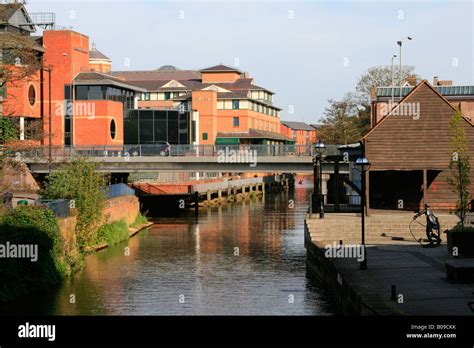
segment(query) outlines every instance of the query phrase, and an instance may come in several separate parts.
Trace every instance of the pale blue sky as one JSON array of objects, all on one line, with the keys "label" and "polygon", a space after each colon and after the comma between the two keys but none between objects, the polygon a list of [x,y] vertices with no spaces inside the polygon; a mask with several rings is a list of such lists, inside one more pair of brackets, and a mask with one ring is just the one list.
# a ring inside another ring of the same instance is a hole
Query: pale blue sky
[{"label": "pale blue sky", "polygon": [[[474,84],[474,7],[472,1],[355,1],[169,1],[81,1],[29,0],[27,7],[30,12],[55,12],[57,25],[70,26],[88,36],[97,44],[97,48],[113,59],[113,70],[140,70],[153,69],[169,64],[182,69],[199,69],[222,63],[231,66],[238,60],[240,70],[248,71],[258,84],[276,92],[274,103],[283,109],[282,119],[316,123],[322,116],[328,100],[341,98],[345,93],[354,89],[358,77],[368,68],[375,65],[389,65],[392,54],[398,54],[397,40],[408,35],[415,38],[404,45],[403,63],[415,66],[418,74],[430,81],[436,74],[442,79],[452,79],[457,84]],[[294,114],[288,114],[291,104],[294,110]]]}]

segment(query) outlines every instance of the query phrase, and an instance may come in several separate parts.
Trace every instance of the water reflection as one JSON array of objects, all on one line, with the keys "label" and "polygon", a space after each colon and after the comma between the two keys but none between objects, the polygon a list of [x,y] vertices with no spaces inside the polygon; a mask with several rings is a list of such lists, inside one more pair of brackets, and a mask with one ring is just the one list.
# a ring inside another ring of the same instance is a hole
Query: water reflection
[{"label": "water reflection", "polygon": [[[2,313],[26,313],[72,315],[239,315],[325,315],[331,313],[331,309],[326,303],[319,288],[305,277],[305,252],[303,244],[303,219],[306,212],[309,191],[302,186],[293,192],[277,194],[267,194],[264,199],[201,210],[197,221],[191,211],[189,216],[158,218],[155,225],[130,240],[86,258],[86,265],[84,269],[48,293],[30,297],[0,307]],[[71,295],[75,295],[75,303],[71,303]]]}]

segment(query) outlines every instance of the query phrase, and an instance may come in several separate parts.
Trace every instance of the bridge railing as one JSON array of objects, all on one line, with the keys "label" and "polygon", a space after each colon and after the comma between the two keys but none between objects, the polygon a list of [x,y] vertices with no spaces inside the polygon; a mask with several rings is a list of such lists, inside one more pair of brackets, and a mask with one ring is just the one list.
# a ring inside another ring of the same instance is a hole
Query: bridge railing
[{"label": "bridge railing", "polygon": [[99,146],[84,146],[64,147],[52,146],[54,147],[43,146],[19,150],[5,150],[4,153],[11,157],[19,156],[31,158],[48,158],[50,153],[53,158],[64,158],[77,156],[90,157],[154,157],[158,156],[185,157],[202,157],[206,156],[211,157],[242,155],[264,156],[280,157],[278,156],[311,156],[315,153],[314,149],[314,145],[282,145],[278,144],[238,145],[171,145],[169,147],[159,144],[145,144],[143,145]]}]

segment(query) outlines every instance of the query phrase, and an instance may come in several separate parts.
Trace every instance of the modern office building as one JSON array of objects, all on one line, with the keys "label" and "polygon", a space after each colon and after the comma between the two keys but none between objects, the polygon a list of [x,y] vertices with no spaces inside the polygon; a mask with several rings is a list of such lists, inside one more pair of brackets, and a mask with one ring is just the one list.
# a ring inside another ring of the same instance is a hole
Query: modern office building
[{"label": "modern office building", "polygon": [[177,110],[190,113],[189,131],[196,144],[235,144],[252,142],[258,144],[292,143],[292,139],[280,134],[280,109],[273,104],[273,92],[257,85],[250,75],[237,69],[223,65],[219,65],[200,70],[180,70],[170,65],[151,71],[117,71],[110,73],[115,77],[123,79],[128,83],[144,88],[146,92],[140,95],[138,103],[140,109]]},{"label": "modern office building", "polygon": [[[32,41],[32,48],[37,52],[38,70],[24,79],[7,82],[2,103],[3,116],[10,117],[19,123],[20,133],[20,140],[32,139],[46,145],[50,143],[56,146],[110,146],[123,144],[123,121],[125,112],[138,106],[135,94],[145,92],[145,89],[130,84],[99,71],[107,71],[106,57],[102,55],[94,48],[90,52],[88,36],[71,30],[56,30],[53,22],[54,16],[42,16],[40,24],[31,18],[23,5],[16,4],[1,4],[3,14],[4,32],[15,32]],[[39,24],[46,27],[41,36],[31,35]],[[35,129],[37,134],[29,134],[27,129]],[[34,123],[38,123],[41,127],[28,127]]]},{"label": "modern office building", "polygon": [[317,140],[317,130],[313,127],[303,122],[285,121],[281,121],[281,133],[286,136],[294,140],[295,145],[308,145],[315,144]]}]

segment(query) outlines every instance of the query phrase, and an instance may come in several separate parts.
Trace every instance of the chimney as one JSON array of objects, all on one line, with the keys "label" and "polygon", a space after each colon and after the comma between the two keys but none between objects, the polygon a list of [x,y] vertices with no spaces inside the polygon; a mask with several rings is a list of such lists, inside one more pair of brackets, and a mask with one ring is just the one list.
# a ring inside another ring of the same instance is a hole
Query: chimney
[{"label": "chimney", "polygon": [[433,81],[433,86],[437,86],[438,84],[438,76],[434,76]]}]

